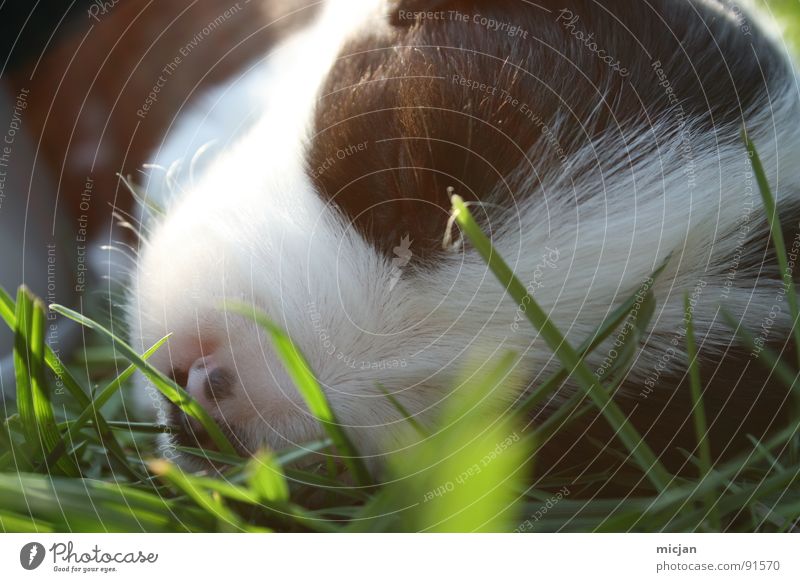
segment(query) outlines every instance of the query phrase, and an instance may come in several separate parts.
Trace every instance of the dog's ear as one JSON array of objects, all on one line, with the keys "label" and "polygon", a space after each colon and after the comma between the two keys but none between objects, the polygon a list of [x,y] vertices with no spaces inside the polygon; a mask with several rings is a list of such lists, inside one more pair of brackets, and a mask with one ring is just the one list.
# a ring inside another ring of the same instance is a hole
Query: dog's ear
[{"label": "dog's ear", "polygon": [[389,0],[388,5],[388,12],[391,24],[395,26],[411,26],[418,18],[422,18],[419,13],[424,13],[433,12],[444,9],[449,4],[453,4],[453,0]]}]

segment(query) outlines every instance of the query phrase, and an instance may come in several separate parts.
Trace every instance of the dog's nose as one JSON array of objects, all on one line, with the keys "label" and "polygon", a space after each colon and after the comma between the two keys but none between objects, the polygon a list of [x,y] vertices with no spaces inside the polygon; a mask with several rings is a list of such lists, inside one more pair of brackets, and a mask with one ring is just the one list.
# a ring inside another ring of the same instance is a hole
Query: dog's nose
[{"label": "dog's nose", "polygon": [[220,365],[213,354],[198,359],[193,363],[189,371],[186,383],[186,390],[190,395],[209,411],[213,411],[218,407],[219,403],[231,394],[235,379],[234,374],[226,368]]}]

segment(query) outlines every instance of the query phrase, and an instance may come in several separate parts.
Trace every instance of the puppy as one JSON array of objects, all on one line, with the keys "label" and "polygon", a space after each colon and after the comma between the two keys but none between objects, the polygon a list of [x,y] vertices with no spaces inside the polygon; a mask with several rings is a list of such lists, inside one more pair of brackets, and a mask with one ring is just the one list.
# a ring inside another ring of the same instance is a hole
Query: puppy
[{"label": "puppy", "polygon": [[[171,137],[164,151],[189,157],[210,137],[218,137],[215,153],[173,182],[165,217],[151,221],[130,287],[129,319],[134,345],[144,350],[169,332],[172,340],[150,360],[205,406],[243,453],[301,443],[322,435],[262,330],[254,322],[221,309],[224,299],[253,304],[286,330],[306,357],[337,416],[360,451],[371,459],[396,448],[407,424],[384,390],[426,423],[454,393],[465,369],[512,351],[529,390],[561,365],[472,247],[450,223],[450,192],[461,194],[502,257],[573,345],[579,344],[663,265],[664,269],[649,286],[658,302],[618,396],[650,437],[676,434],[690,417],[673,413],[670,402],[691,403],[682,383],[686,368],[684,297],[689,295],[709,400],[718,395],[717,417],[737,417],[732,435],[750,415],[771,423],[786,394],[757,377],[738,384],[759,365],[721,318],[722,307],[763,344],[784,342],[792,325],[752,165],[741,138],[742,127],[757,146],[787,225],[797,225],[800,188],[798,101],[795,74],[786,54],[750,14],[719,0],[571,0],[524,2],[517,0],[330,1],[314,21],[217,94],[227,107],[211,114],[218,129],[199,131],[193,122]],[[209,444],[199,428],[144,387],[163,422],[188,428],[163,443]],[[600,377],[620,337],[615,335],[588,358]],[[568,381],[544,407],[543,414],[556,408],[573,390]],[[266,87],[259,102],[248,101],[236,87]],[[789,235],[787,245],[796,254],[800,240]],[[774,399],[760,408],[752,408],[764,394]],[[165,195],[154,179],[151,195]]]}]

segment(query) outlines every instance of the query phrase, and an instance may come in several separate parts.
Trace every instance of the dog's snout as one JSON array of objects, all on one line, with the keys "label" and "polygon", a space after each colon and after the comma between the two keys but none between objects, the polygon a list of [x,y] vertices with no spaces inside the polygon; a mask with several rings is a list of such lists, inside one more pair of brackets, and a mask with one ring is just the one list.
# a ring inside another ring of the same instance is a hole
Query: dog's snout
[{"label": "dog's snout", "polygon": [[[172,378],[181,386],[219,423],[223,425],[227,424],[222,403],[232,395],[236,377],[229,369],[220,364],[218,357],[212,354],[197,358],[189,368],[172,368]],[[178,429],[174,434],[177,442],[185,446],[207,448],[214,448],[214,444],[200,422],[184,413],[176,405],[170,408],[170,424]]]},{"label": "dog's snout", "polygon": [[192,365],[188,372],[185,386],[190,395],[208,408],[212,408],[232,393],[235,377],[231,371],[220,365],[214,355],[210,355],[197,359]]}]

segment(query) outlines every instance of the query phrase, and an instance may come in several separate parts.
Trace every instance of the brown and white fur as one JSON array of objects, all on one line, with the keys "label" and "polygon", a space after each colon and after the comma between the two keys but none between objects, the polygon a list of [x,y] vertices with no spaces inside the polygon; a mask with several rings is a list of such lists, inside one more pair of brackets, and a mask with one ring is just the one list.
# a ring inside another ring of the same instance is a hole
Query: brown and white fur
[{"label": "brown and white fur", "polygon": [[[143,350],[169,332],[174,336],[151,362],[183,383],[245,451],[303,443],[322,434],[258,325],[220,309],[225,298],[253,303],[287,331],[306,356],[337,415],[364,456],[378,456],[398,445],[405,423],[383,389],[427,423],[452,392],[467,363],[484,362],[509,350],[519,355],[518,366],[533,387],[560,365],[469,243],[454,229],[447,246],[449,187],[466,199],[496,248],[571,342],[578,345],[664,262],[668,265],[652,287],[658,304],[618,399],[662,433],[675,434],[686,419],[669,410],[672,400],[689,401],[685,388],[684,295],[690,295],[709,399],[719,398],[718,415],[772,419],[786,395],[761,380],[729,373],[748,359],[747,374],[758,367],[721,319],[721,306],[753,334],[782,347],[791,325],[757,187],[740,135],[743,125],[757,146],[787,224],[797,221],[800,190],[798,85],[787,55],[750,15],[717,0],[496,0],[346,1],[329,1],[310,24],[218,92],[169,139],[154,161],[165,166],[177,157],[191,158],[204,141],[218,139],[207,159],[163,188],[155,174],[148,191],[167,200],[166,218],[153,221],[131,284],[129,314],[134,345]],[[615,338],[588,360],[593,369],[601,369]],[[152,396],[163,421],[180,422],[174,411]],[[551,410],[571,392],[568,383],[544,409]]]}]

